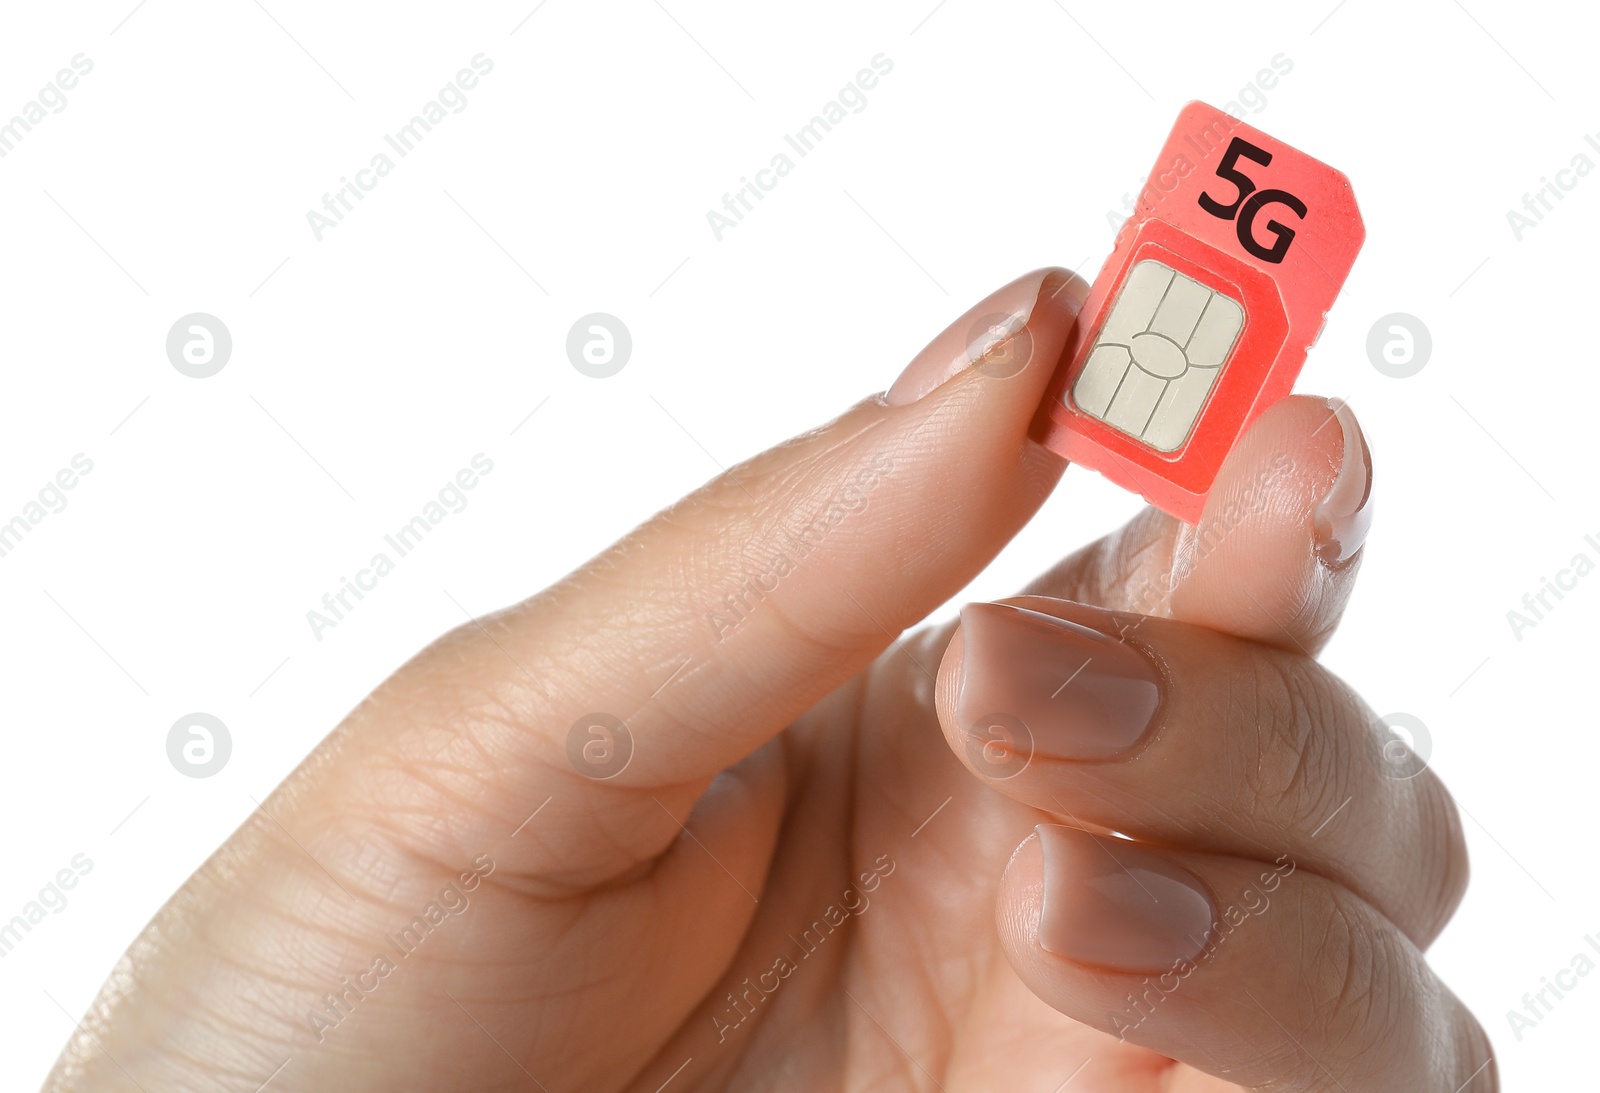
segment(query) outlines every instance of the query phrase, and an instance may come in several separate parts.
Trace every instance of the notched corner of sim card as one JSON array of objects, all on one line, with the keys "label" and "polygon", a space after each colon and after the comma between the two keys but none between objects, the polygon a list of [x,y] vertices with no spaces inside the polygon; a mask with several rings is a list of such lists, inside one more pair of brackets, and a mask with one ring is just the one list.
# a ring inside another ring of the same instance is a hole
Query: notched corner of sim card
[{"label": "notched corner of sim card", "polygon": [[1349,176],[1201,100],[1184,104],[1135,207],[1120,226],[1112,253],[1101,268],[1086,303],[1083,333],[1040,407],[1035,438],[1044,446],[1138,493],[1153,505],[1191,524],[1199,520],[1223,462],[1257,415],[1290,391],[1367,234]]}]

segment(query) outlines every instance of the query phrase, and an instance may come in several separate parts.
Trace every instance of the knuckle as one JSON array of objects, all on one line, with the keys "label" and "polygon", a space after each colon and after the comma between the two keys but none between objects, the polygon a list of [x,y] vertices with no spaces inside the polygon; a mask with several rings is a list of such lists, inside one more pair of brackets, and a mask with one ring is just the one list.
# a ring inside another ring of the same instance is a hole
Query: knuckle
[{"label": "knuckle", "polygon": [[1323,1078],[1342,1088],[1393,1088],[1396,1076],[1428,1074],[1450,1079],[1445,1088],[1498,1089],[1493,1051],[1483,1027],[1429,969],[1416,945],[1357,895],[1340,886],[1328,883],[1307,891],[1300,904],[1301,947],[1298,981],[1307,986],[1298,1002],[1303,1053],[1324,1061],[1304,1071],[1313,1088],[1324,1089]]},{"label": "knuckle", "polygon": [[1465,1007],[1452,997],[1451,1036],[1446,1042],[1455,1048],[1455,1068],[1454,1087],[1468,1093],[1498,1093],[1501,1087],[1498,1072],[1498,1064],[1493,1045],[1485,1029]]},{"label": "knuckle", "polygon": [[[1342,681],[1309,659],[1285,653],[1263,651],[1231,676],[1225,716],[1243,729],[1229,784],[1240,787],[1229,799],[1256,827],[1293,833],[1294,841],[1305,846],[1320,834],[1316,855],[1327,872],[1381,908],[1417,946],[1426,946],[1441,932],[1461,902],[1471,874],[1459,810],[1436,773],[1428,767],[1407,778],[1386,777],[1380,737],[1372,714]],[[1320,835],[1330,819],[1338,815],[1338,826]]]},{"label": "knuckle", "polygon": [[1358,767],[1352,739],[1337,729],[1345,715],[1347,699],[1339,685],[1312,661],[1276,653],[1255,657],[1244,681],[1244,714],[1255,726],[1254,746],[1246,755],[1243,783],[1250,793],[1250,806],[1277,825],[1312,830],[1358,791]]},{"label": "knuckle", "polygon": [[1412,1034],[1417,1027],[1417,953],[1396,930],[1388,926],[1354,894],[1330,885],[1330,897],[1306,913],[1305,931],[1308,943],[1302,975],[1313,987],[1309,1002],[1312,1036],[1331,1056],[1367,1061],[1375,1075],[1385,1073],[1395,1060],[1412,1050]]},{"label": "knuckle", "polygon": [[1413,941],[1424,947],[1438,936],[1461,903],[1470,879],[1469,855],[1458,808],[1445,786],[1430,770],[1411,780],[1415,826],[1417,833],[1416,866],[1412,874],[1414,890],[1406,895],[1420,910],[1420,924]]}]

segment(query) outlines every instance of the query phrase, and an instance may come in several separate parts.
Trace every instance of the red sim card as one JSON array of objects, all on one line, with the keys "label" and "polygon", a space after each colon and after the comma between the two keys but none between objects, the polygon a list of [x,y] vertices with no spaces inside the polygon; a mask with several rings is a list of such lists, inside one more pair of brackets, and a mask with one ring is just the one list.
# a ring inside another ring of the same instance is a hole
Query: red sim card
[{"label": "red sim card", "polygon": [[1343,174],[1204,103],[1185,106],[1088,297],[1033,430],[1042,444],[1070,460],[1088,466],[1191,524],[1198,522],[1209,491],[1227,454],[1258,415],[1288,393],[1364,240],[1364,229],[1348,179]]}]

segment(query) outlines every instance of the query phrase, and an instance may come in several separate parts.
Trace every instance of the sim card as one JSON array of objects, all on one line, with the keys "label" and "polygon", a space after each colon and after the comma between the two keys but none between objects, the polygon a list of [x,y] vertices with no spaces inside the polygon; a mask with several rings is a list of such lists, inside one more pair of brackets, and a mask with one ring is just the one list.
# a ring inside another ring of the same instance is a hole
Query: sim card
[{"label": "sim card", "polygon": [[1196,523],[1226,455],[1260,413],[1288,394],[1364,239],[1364,226],[1345,175],[1202,102],[1185,106],[1090,292],[1035,424],[1034,434],[1046,448],[1102,474],[1189,523]]}]

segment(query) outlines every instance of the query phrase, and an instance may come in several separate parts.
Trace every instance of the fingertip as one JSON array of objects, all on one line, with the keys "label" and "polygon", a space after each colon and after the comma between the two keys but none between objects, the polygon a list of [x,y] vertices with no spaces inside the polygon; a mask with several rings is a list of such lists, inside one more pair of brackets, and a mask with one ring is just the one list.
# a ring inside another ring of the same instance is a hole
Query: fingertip
[{"label": "fingertip", "polygon": [[998,887],[995,908],[997,931],[1013,965],[1028,980],[1043,973],[1052,959],[1038,942],[1044,896],[1044,855],[1039,826],[1035,826],[1015,848],[1002,873]]},{"label": "fingertip", "polygon": [[[1326,402],[1341,435],[1338,471],[1325,496],[1313,511],[1313,524],[1316,532],[1318,556],[1332,568],[1347,564],[1363,547],[1371,525],[1372,513],[1372,458],[1365,436],[1354,413],[1344,399],[1330,398]],[[1330,423],[1326,422],[1318,428],[1328,428]]]},{"label": "fingertip", "polygon": [[926,398],[957,377],[972,370],[992,379],[1023,378],[1023,386],[1042,388],[1054,372],[1089,287],[1085,280],[1063,267],[1044,267],[1024,274],[984,298],[949,325],[915,356],[881,398],[893,407],[909,406]]},{"label": "fingertip", "polygon": [[972,604],[965,604],[960,610],[957,624],[945,647],[936,673],[935,694],[935,708],[939,722],[949,744],[958,751],[960,729],[957,712],[965,663],[967,626],[970,620]]},{"label": "fingertip", "polygon": [[1350,592],[1371,515],[1371,456],[1353,413],[1343,401],[1292,395],[1264,412],[1229,457],[1211,493],[1199,525],[1181,527],[1173,556],[1177,580],[1172,601],[1172,615],[1244,637],[1312,652],[1332,633]]}]

